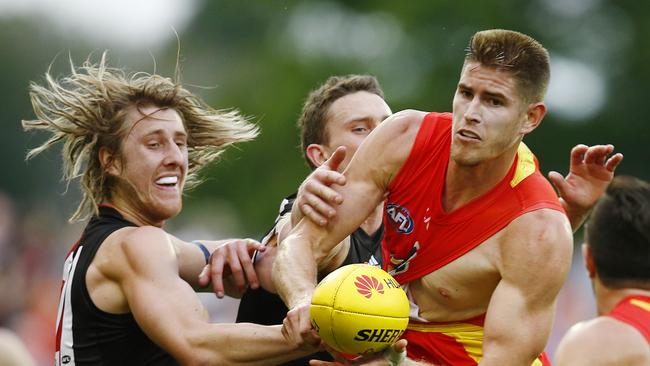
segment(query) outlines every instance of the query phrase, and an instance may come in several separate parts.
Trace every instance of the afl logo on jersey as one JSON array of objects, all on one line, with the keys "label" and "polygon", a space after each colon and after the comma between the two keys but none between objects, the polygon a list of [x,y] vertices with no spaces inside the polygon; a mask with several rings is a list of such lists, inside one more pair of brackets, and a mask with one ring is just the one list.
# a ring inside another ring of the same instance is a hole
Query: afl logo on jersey
[{"label": "afl logo on jersey", "polygon": [[386,207],[386,211],[389,221],[396,230],[401,233],[405,234],[409,234],[413,231],[414,225],[413,219],[411,217],[409,212],[406,208],[394,203],[389,203]]}]

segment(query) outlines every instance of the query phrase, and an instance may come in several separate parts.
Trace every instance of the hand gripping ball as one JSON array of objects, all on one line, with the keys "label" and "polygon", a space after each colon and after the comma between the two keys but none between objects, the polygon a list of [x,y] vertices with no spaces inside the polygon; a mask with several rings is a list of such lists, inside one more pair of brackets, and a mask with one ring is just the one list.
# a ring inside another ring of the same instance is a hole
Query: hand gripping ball
[{"label": "hand gripping ball", "polygon": [[364,264],[353,264],[339,268],[324,278],[317,286],[312,298],[310,312],[312,324],[324,342],[339,352],[356,355],[381,351],[398,340],[406,328],[409,316],[409,302],[405,293],[394,278],[379,268]]}]

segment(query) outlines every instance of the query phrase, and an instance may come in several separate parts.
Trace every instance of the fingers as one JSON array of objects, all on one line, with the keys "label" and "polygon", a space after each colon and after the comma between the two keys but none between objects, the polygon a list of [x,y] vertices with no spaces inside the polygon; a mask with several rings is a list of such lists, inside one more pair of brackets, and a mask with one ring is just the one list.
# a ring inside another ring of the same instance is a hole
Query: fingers
[{"label": "fingers", "polygon": [[623,158],[623,154],[619,153],[616,154],[609,158],[605,164],[606,169],[611,172],[613,173],[619,164],[622,162]]},{"label": "fingers", "polygon": [[261,243],[251,239],[242,239],[238,240],[234,240],[224,245],[226,252],[227,264],[232,274],[232,279],[240,292],[244,292],[248,283],[253,288],[259,287],[259,283],[251,257],[255,250],[263,247]]},{"label": "fingers", "polygon": [[405,350],[408,343],[406,339],[401,339],[398,341],[392,346],[394,351],[399,352],[401,352]]},{"label": "fingers", "polygon": [[210,265],[206,264],[203,268],[199,275],[198,279],[198,283],[200,287],[205,287],[210,283],[210,279],[209,275],[210,271]]},{"label": "fingers", "polygon": [[317,169],[312,173],[312,177],[316,178],[316,180],[327,186],[334,184],[345,185],[345,177],[342,173],[335,170]]},{"label": "fingers", "polygon": [[341,173],[319,168],[310,175],[300,187],[296,201],[303,215],[319,225],[324,226],[336,213],[335,206],[341,203],[343,199],[340,194],[330,187],[333,184],[345,185],[345,178]]},{"label": "fingers", "polygon": [[210,257],[210,278],[213,285],[213,289],[215,293],[218,298],[223,298],[225,293],[223,279],[223,269],[225,261],[225,255],[222,253],[220,253],[221,248],[219,248],[214,251]]},{"label": "fingers", "polygon": [[251,288],[256,289],[259,287],[259,282],[254,266],[252,259],[253,254],[257,248],[263,248],[262,244],[256,241],[250,239],[246,239],[244,245],[238,247],[238,252],[239,260],[244,271],[245,276],[246,280]]},{"label": "fingers", "polygon": [[623,159],[623,156],[620,152],[608,157],[614,150],[614,146],[610,144],[605,145],[596,145],[588,147],[585,145],[578,145],[573,148],[571,154],[571,167],[570,171],[574,172],[580,169],[591,169],[603,167],[610,173],[613,173]]},{"label": "fingers", "polygon": [[406,357],[406,345],[407,341],[403,339],[397,342],[387,349],[383,354],[384,358],[388,361],[390,365],[399,365],[403,363]]},{"label": "fingers", "polygon": [[342,146],[339,146],[330,157],[323,165],[327,166],[331,169],[337,171],[344,160],[346,156],[347,152],[346,153],[346,148]]},{"label": "fingers", "polygon": [[558,192],[561,197],[565,196],[566,191],[568,187],[568,184],[566,180],[563,175],[559,173],[554,171],[550,171],[548,174],[548,178],[558,191]]},{"label": "fingers", "polygon": [[240,292],[244,291],[246,286],[246,282],[238,254],[238,249],[239,241],[233,244],[229,243],[226,247],[226,253],[227,263],[231,271],[231,275],[234,282]]},{"label": "fingers", "polygon": [[596,145],[589,147],[585,155],[584,160],[585,164],[591,164],[604,165],[606,158],[614,149],[613,145]]},{"label": "fingers", "polygon": [[310,304],[306,303],[297,306],[290,310],[283,321],[282,333],[286,340],[298,347],[309,347],[311,350],[320,345],[321,341],[316,332],[312,329],[309,312]]},{"label": "fingers", "polygon": [[[342,201],[342,196],[329,186],[320,181],[313,180],[310,178],[305,184],[301,199],[301,204],[309,204],[320,213],[329,217],[333,216],[335,212],[332,206],[340,204]],[[318,179],[318,177],[314,177],[314,179]]]},{"label": "fingers", "polygon": [[571,168],[572,168],[579,165],[583,163],[585,154],[589,147],[583,144],[579,144],[572,148],[570,156],[570,160]]}]

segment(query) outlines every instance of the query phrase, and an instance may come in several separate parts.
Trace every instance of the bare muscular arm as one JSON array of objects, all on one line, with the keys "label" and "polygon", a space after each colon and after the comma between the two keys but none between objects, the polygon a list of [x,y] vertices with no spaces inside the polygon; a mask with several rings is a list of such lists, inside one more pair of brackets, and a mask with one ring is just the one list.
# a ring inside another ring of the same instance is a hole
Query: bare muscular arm
[{"label": "bare muscular arm", "polygon": [[480,363],[481,366],[496,365],[514,365],[529,366],[544,349],[552,327],[557,295],[570,268],[572,252],[572,236],[568,221],[560,212],[548,209],[542,209],[525,214],[512,222],[507,228],[500,240],[500,255],[498,267],[502,277],[491,298],[487,311],[484,330],[483,358]]},{"label": "bare muscular arm", "polygon": [[310,220],[302,219],[282,242],[273,267],[273,279],[279,294],[290,309],[299,304],[309,303],[316,282],[317,264],[323,260],[332,249],[359,226],[380,203],[391,180],[408,156],[424,113],[415,111],[404,111],[390,117],[371,133],[360,147],[344,173],[347,183],[343,186],[332,186],[343,198],[335,216],[322,228]]},{"label": "bare muscular arm", "polygon": [[116,285],[118,290],[114,295],[123,298],[128,308],[146,335],[168,352],[182,364],[208,364],[257,365],[282,362],[314,351],[299,351],[297,346],[287,341],[281,332],[281,327],[267,327],[250,324],[212,324],[208,322],[207,312],[188,283],[179,277],[179,264],[175,249],[168,235],[162,229],[151,227],[140,227],[116,232],[102,245],[106,258],[110,259],[111,265],[99,269]]}]

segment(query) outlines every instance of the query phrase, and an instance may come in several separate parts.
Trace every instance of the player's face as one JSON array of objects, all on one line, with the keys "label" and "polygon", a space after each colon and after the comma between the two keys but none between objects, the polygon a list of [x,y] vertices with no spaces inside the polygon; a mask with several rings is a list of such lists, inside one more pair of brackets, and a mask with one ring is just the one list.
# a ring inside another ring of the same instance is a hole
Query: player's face
[{"label": "player's face", "polygon": [[451,157],[457,164],[465,166],[473,166],[483,161],[495,159],[503,155],[507,151],[517,148],[519,142],[525,133],[524,129],[528,107],[518,91],[516,79],[508,73],[488,67],[482,66],[475,62],[467,62],[463,68],[453,102],[453,119]]},{"label": "player's face", "polygon": [[392,114],[391,110],[384,100],[379,95],[364,91],[359,91],[342,97],[333,102],[330,106],[327,117],[326,133],[329,135],[328,144],[324,146],[330,156],[338,146],[345,146],[347,150],[347,154],[345,159],[342,164],[342,170],[346,167],[354,154],[360,145],[370,132],[376,128],[378,124]]},{"label": "player's face", "polygon": [[131,210],[141,217],[145,221],[151,223],[160,223],[178,214],[182,207],[182,193],[187,173],[188,163],[187,136],[183,123],[178,113],[172,109],[159,110],[154,106],[140,107],[143,114],[154,114],[143,119],[143,115],[134,108],[127,114],[125,121],[126,127],[129,132],[122,144],[123,165],[119,175],[117,195],[121,201],[130,206]]}]

